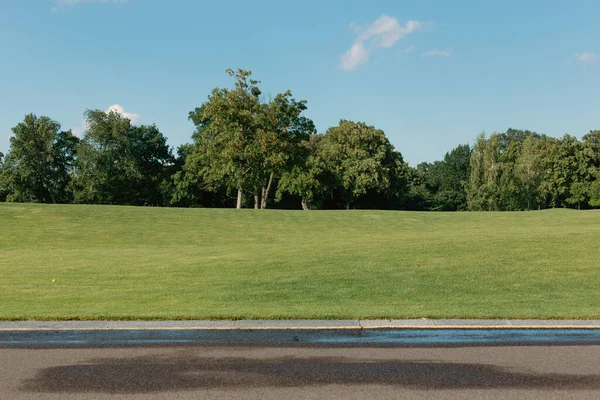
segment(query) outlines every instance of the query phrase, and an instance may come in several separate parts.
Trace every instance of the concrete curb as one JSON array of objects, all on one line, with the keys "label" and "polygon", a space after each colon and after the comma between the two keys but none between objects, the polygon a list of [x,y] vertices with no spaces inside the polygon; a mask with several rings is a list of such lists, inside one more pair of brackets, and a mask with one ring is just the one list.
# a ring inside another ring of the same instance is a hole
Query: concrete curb
[{"label": "concrete curb", "polygon": [[450,319],[444,320],[422,319],[410,320],[253,320],[185,321],[14,321],[0,322],[0,331],[37,331],[118,330],[286,330],[332,330],[355,329],[600,329],[600,320],[462,320]]}]

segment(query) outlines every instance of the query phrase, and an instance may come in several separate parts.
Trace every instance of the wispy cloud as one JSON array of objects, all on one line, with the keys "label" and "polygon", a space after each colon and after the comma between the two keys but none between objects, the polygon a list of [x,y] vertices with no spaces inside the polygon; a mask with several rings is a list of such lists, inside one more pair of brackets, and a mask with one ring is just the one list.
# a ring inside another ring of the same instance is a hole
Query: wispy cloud
[{"label": "wispy cloud", "polygon": [[370,54],[377,48],[391,48],[402,38],[411,33],[420,30],[424,25],[421,21],[409,20],[403,27],[397,19],[386,15],[383,15],[367,26],[358,26],[351,24],[357,36],[351,48],[341,56],[340,61],[339,68],[343,70],[350,71],[360,66],[368,63]]},{"label": "wispy cloud", "polygon": [[427,51],[422,54],[423,56],[432,57],[450,57],[451,55],[451,51],[449,50],[445,50],[434,49]]},{"label": "wispy cloud", "polygon": [[55,0],[54,3],[53,11],[57,11],[59,8],[64,7],[74,6],[82,4],[106,3],[124,3],[129,0]]},{"label": "wispy cloud", "polygon": [[401,52],[406,53],[412,53],[419,49],[418,48],[418,47],[414,45],[410,45],[405,49]]},{"label": "wispy cloud", "polygon": [[346,70],[352,70],[356,68],[361,65],[368,63],[369,57],[369,50],[367,50],[363,43],[357,42],[345,53],[341,57],[339,68]]},{"label": "wispy cloud", "polygon": [[124,109],[124,107],[118,104],[115,104],[111,106],[106,110],[105,111],[106,113],[115,112],[131,120],[132,123],[136,123],[140,120],[141,116],[137,114],[126,112]]},{"label": "wispy cloud", "polygon": [[586,53],[580,53],[576,55],[576,59],[579,61],[586,63],[588,62],[592,62],[596,61],[600,59],[600,55],[599,55],[595,53],[588,52],[584,52]]}]

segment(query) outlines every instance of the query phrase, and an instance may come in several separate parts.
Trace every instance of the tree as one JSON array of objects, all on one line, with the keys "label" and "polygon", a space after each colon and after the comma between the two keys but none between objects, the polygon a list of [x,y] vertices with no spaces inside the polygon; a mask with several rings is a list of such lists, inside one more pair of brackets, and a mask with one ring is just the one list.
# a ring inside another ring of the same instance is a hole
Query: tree
[{"label": "tree", "polygon": [[590,187],[589,194],[590,198],[589,201],[589,205],[592,207],[600,207],[600,179],[598,179],[592,183]]},{"label": "tree", "polygon": [[427,170],[425,173],[427,188],[431,195],[431,210],[449,211],[466,210],[468,206],[467,203],[467,186],[469,178],[471,151],[469,145],[460,145],[444,155],[444,159],[431,164],[423,165],[422,168]]},{"label": "tree", "polygon": [[542,189],[543,175],[542,161],[540,157],[541,152],[536,140],[531,136],[525,139],[521,153],[516,161],[515,168],[515,175],[519,185],[521,196],[523,201],[522,207],[528,210],[542,207],[544,200],[544,190]]},{"label": "tree", "polygon": [[88,110],[85,114],[87,130],[78,148],[78,160],[76,166],[74,187],[76,187],[75,200],[81,203],[138,205],[166,205],[170,198],[170,194],[164,193],[170,179],[169,172],[174,160],[165,139],[156,126],[133,126],[128,118],[114,111]]},{"label": "tree", "polygon": [[570,204],[576,204],[579,211],[581,208],[581,203],[585,201],[588,193],[588,189],[586,184],[582,182],[573,182],[570,187],[570,196],[565,200]]},{"label": "tree", "polygon": [[75,149],[78,139],[69,131],[64,132],[60,131],[60,124],[48,117],[30,114],[25,116],[24,121],[11,129],[14,135],[10,140],[10,150],[3,164],[3,178],[7,199],[11,201],[51,203],[63,203],[70,201],[69,184],[71,167],[75,159]]},{"label": "tree", "polygon": [[341,120],[338,126],[329,128],[323,138],[321,152],[326,167],[333,175],[335,182],[335,187],[339,188],[347,209],[361,196],[365,195],[370,191],[382,193],[390,190],[394,172],[404,170],[396,164],[401,160],[394,156],[394,149],[386,137],[383,131],[361,122],[356,122]]},{"label": "tree", "polygon": [[407,210],[416,211],[427,211],[430,207],[430,202],[431,194],[427,188],[426,182],[427,178],[427,174],[432,164],[425,162],[417,165],[417,168],[408,167],[407,174],[408,189],[403,196],[402,208]]},{"label": "tree", "polygon": [[198,179],[202,180],[207,190],[223,186],[238,191],[236,208],[241,208],[243,190],[252,192],[261,184],[263,159],[257,138],[258,128],[258,117],[261,111],[259,81],[251,79],[251,72],[240,69],[236,72],[227,69],[227,74],[236,78],[235,89],[215,88],[206,102],[189,114],[189,119],[197,126],[194,135],[196,156],[192,160],[197,163]]},{"label": "tree", "polygon": [[242,200],[242,191],[252,193],[255,208],[266,208],[275,180],[295,166],[302,155],[301,144],[309,139],[310,135],[315,132],[313,121],[301,115],[306,108],[306,101],[296,101],[289,90],[268,102],[261,104],[259,82],[250,78],[252,72],[240,69],[236,72],[228,69],[227,74],[236,78],[235,89],[215,88],[206,102],[190,113],[190,118],[197,127],[193,137],[195,141],[193,153],[187,158],[186,163],[195,163],[183,168],[195,174],[180,182],[202,182],[202,186],[208,190],[217,190],[222,187],[238,192],[237,208],[241,208]]},{"label": "tree", "polygon": [[481,134],[477,140],[472,153],[470,164],[471,171],[468,189],[468,202],[470,210],[481,211],[499,211],[501,166],[500,159],[500,146],[498,134],[491,135],[489,139],[486,139],[485,134]]},{"label": "tree", "polygon": [[284,193],[288,193],[296,195],[300,197],[301,205],[303,210],[308,210],[321,207],[323,203],[325,194],[330,190],[331,182],[331,178],[327,170],[322,156],[320,150],[320,145],[323,135],[312,134],[309,139],[301,143],[301,148],[294,164],[283,173],[278,185],[276,199],[280,201]]},{"label": "tree", "polygon": [[551,206],[556,207],[567,206],[570,204],[576,204],[577,202],[573,203],[570,195],[571,187],[573,183],[583,181],[580,175],[581,167],[582,144],[574,137],[569,135],[565,135],[560,139],[555,139],[551,151],[548,155],[548,159],[547,164],[551,174],[546,178],[549,183],[549,193]]},{"label": "tree", "polygon": [[487,140],[483,134],[478,139],[475,145],[471,159],[471,175],[468,187],[468,197],[469,209],[498,211],[503,210],[526,210],[545,206],[545,198],[550,189],[544,181],[548,167],[547,162],[541,157],[549,152],[545,149],[549,142],[546,136],[530,131],[510,129],[503,133],[494,133]]},{"label": "tree", "polygon": [[279,94],[271,101],[263,105],[263,112],[260,116],[259,124],[258,139],[262,153],[262,157],[264,161],[261,194],[261,209],[267,208],[269,194],[274,180],[300,163],[305,161],[307,143],[310,143],[311,136],[316,133],[313,121],[301,115],[306,109],[306,101],[296,101],[289,90],[282,94]]}]

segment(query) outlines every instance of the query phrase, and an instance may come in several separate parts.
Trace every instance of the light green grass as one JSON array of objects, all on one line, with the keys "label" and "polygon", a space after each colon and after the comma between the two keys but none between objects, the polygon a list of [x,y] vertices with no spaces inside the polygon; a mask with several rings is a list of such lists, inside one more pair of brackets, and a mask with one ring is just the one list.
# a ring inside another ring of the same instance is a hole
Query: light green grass
[{"label": "light green grass", "polygon": [[101,206],[67,206],[0,204],[0,319],[198,319],[245,318],[270,319],[297,318],[600,318],[600,211],[553,210],[516,213],[430,213],[367,211],[278,211],[142,208]]}]

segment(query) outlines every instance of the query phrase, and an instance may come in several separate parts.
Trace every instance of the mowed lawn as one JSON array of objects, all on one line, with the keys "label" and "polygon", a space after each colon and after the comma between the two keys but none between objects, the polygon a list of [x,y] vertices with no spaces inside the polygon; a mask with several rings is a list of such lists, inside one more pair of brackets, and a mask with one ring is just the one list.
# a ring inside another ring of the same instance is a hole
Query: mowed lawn
[{"label": "mowed lawn", "polygon": [[381,211],[304,211],[149,208],[101,206],[0,204],[0,319],[168,319],[401,318],[600,318],[600,211],[553,210],[513,213],[428,213]]}]

